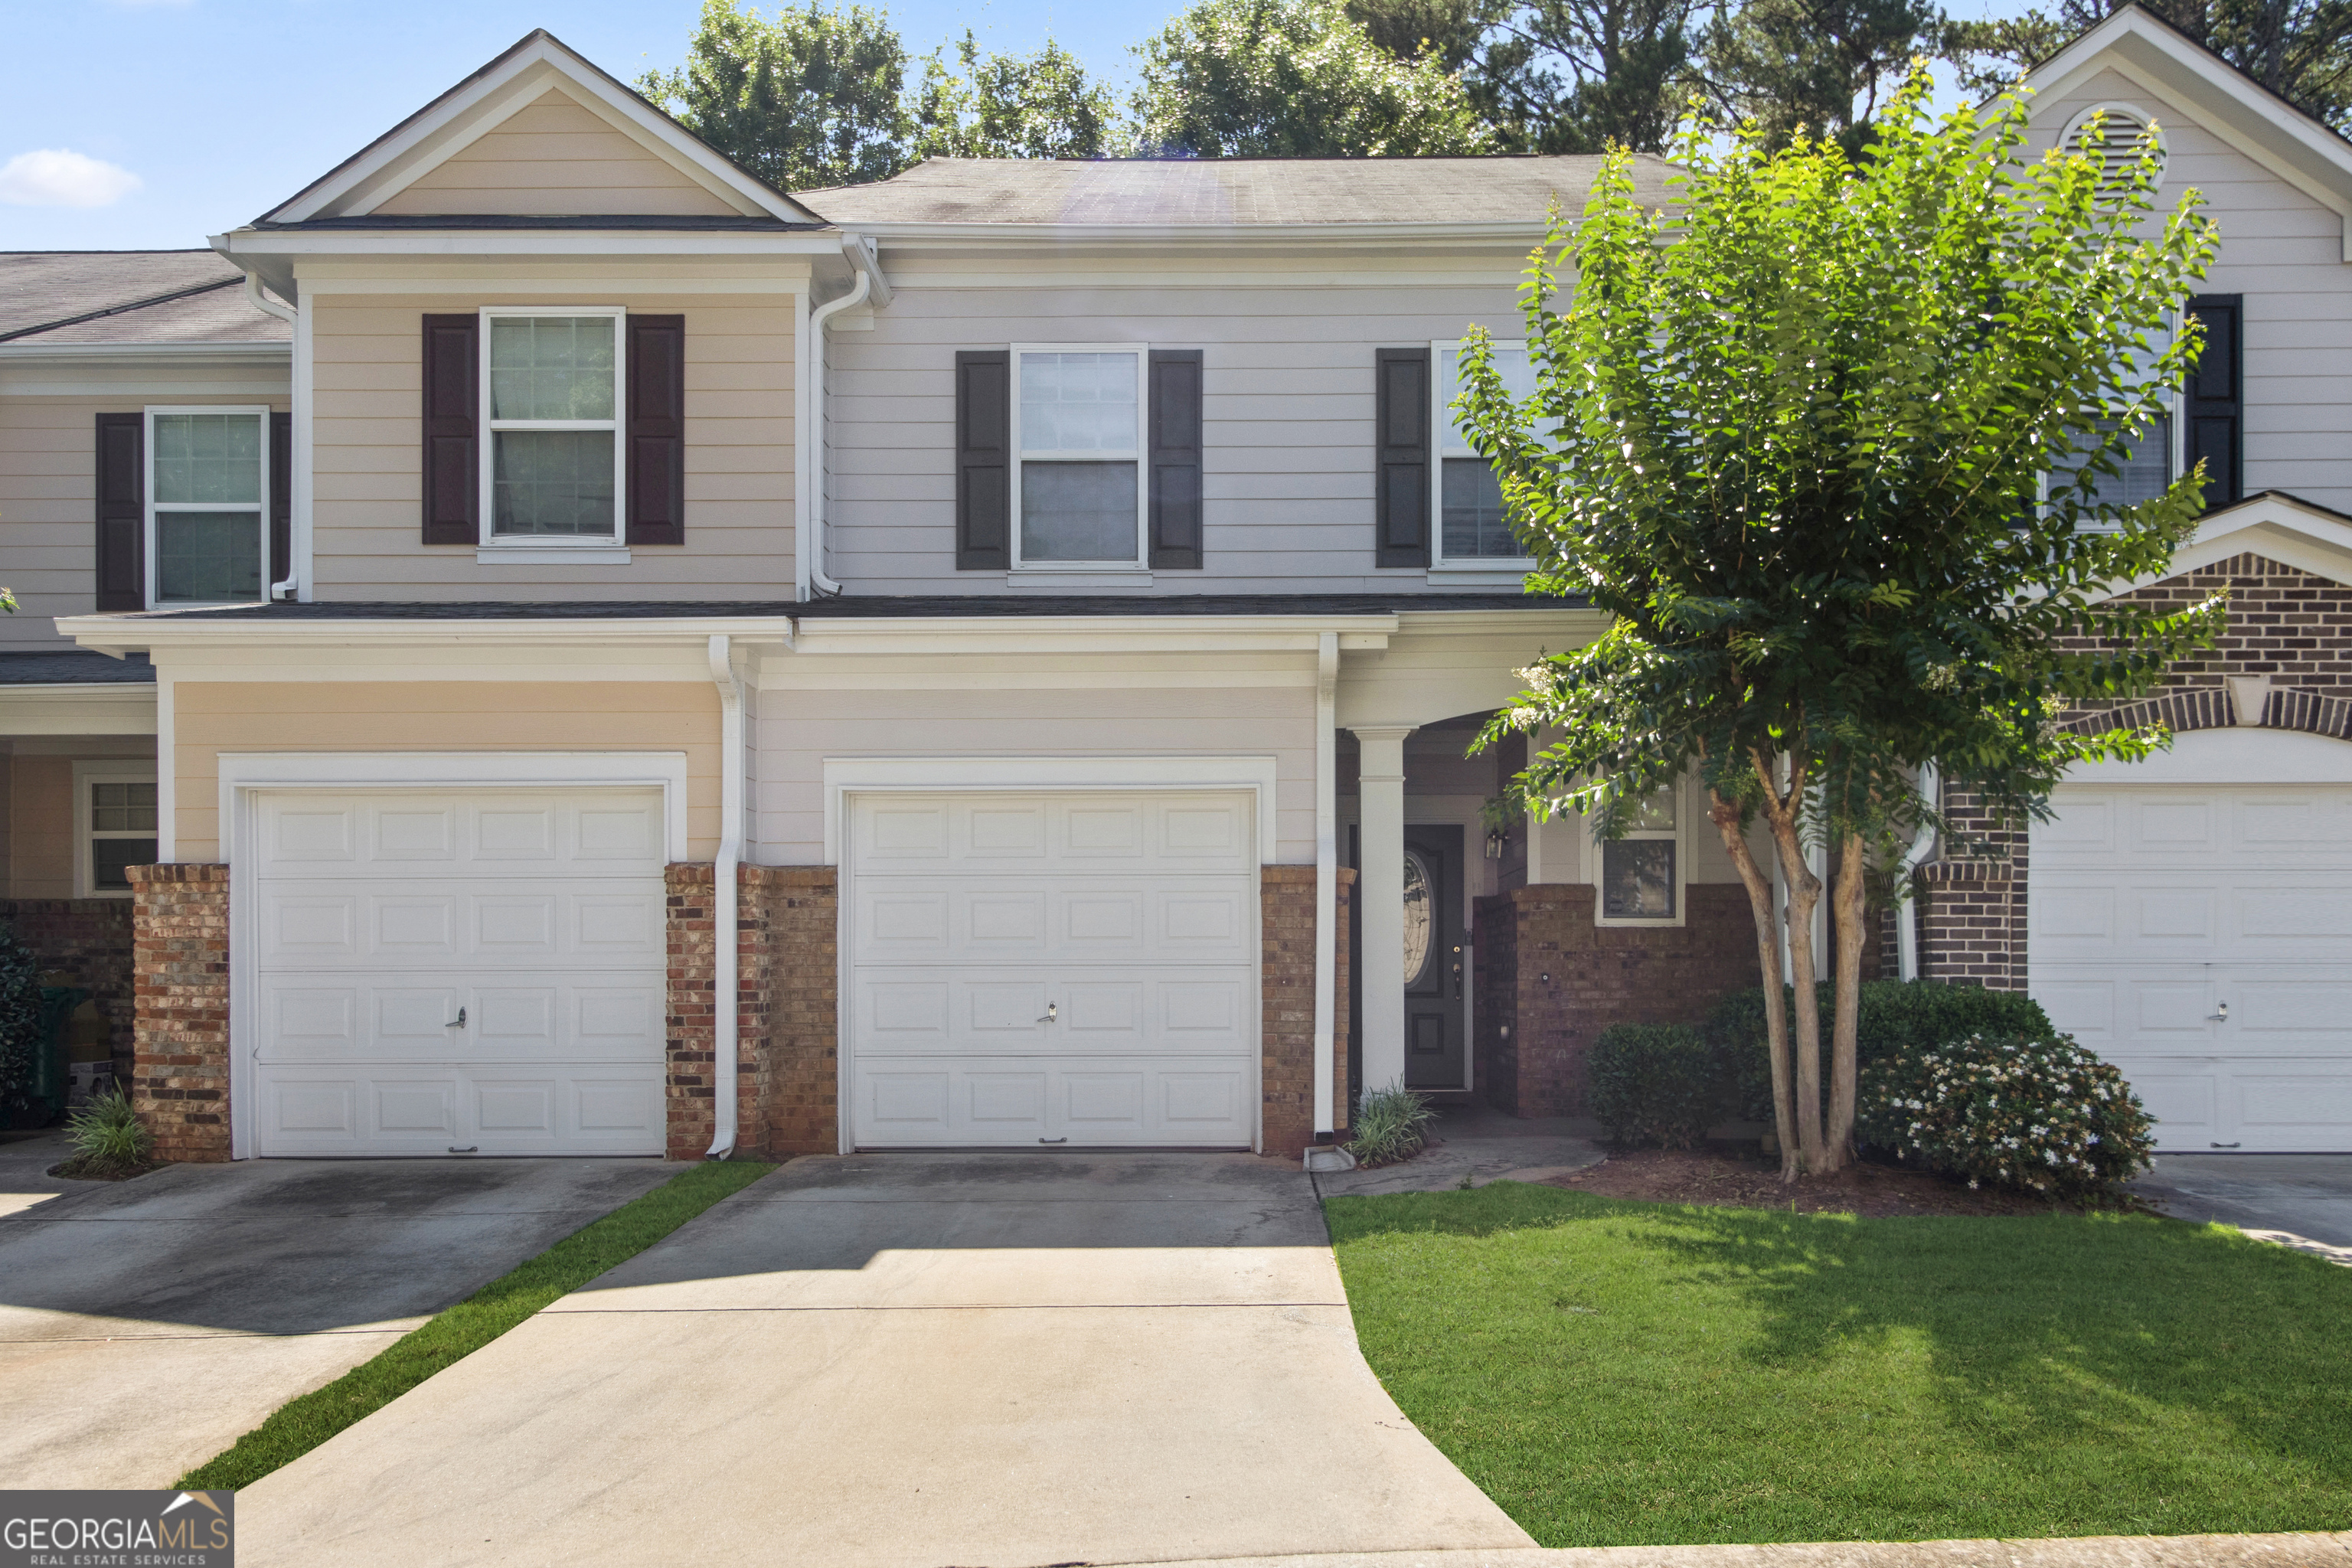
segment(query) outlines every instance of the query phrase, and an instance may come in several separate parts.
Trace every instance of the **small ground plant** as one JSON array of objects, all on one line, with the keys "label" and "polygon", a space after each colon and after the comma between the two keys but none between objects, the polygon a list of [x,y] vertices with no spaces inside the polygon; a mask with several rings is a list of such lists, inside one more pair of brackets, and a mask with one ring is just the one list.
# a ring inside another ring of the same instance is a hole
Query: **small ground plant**
[{"label": "small ground plant", "polygon": [[1607,1130],[1612,1142],[1623,1148],[1656,1144],[1672,1150],[1697,1147],[1721,1111],[1721,1094],[1716,1053],[1699,1029],[1686,1025],[1617,1024],[1603,1030],[1586,1057],[1589,1110]]},{"label": "small ground plant", "polygon": [[119,1088],[93,1097],[86,1108],[72,1114],[67,1121],[67,1136],[75,1153],[57,1169],[58,1174],[69,1177],[113,1180],[142,1173],[153,1164],[152,1135],[137,1118],[127,1095]]},{"label": "small ground plant", "polygon": [[1936,1049],[1885,1058],[1863,1070],[1857,1121],[1859,1140],[1901,1159],[1969,1181],[2025,1187],[2055,1199],[2105,1192],[2147,1168],[2152,1150],[2151,1120],[2117,1070],[2065,1036],[1977,1036]]},{"label": "small ground plant", "polygon": [[1435,1115],[1426,1097],[1398,1084],[1366,1091],[1359,1098],[1350,1141],[1344,1146],[1362,1165],[1372,1166],[1395,1163],[1417,1153],[1426,1142],[1426,1125]]}]

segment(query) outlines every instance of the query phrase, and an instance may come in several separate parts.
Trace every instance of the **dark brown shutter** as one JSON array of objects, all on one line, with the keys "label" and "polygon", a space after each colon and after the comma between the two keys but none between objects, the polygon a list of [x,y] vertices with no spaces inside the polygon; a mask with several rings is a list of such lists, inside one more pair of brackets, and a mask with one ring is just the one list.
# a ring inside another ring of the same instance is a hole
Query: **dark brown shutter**
[{"label": "dark brown shutter", "polygon": [[1202,565],[1202,352],[1198,350],[1152,350],[1150,354],[1150,566],[1155,570],[1200,569]]},{"label": "dark brown shutter", "polygon": [[631,545],[682,545],[684,542],[684,403],[685,317],[681,315],[631,315],[627,317],[627,543]]},{"label": "dark brown shutter", "polygon": [[2242,294],[2192,297],[2189,308],[2203,327],[2204,340],[2200,358],[2187,387],[2185,462],[2192,468],[2201,458],[2208,471],[2202,503],[2209,510],[2231,504],[2243,498]]},{"label": "dark brown shutter", "polygon": [[100,613],[144,609],[144,509],[143,415],[135,413],[99,413],[96,417],[95,468],[95,609]]},{"label": "dark brown shutter", "polygon": [[270,498],[269,555],[263,585],[264,597],[268,597],[270,584],[292,576],[291,517],[292,421],[290,413],[274,412],[270,415],[269,439],[270,461],[269,490]]},{"label": "dark brown shutter", "polygon": [[1430,553],[1429,503],[1430,492],[1428,418],[1430,353],[1426,348],[1377,350],[1376,354],[1376,565],[1383,567],[1427,566]]},{"label": "dark brown shutter", "polygon": [[480,541],[478,404],[479,317],[470,314],[427,314],[423,317],[423,543],[474,545]]},{"label": "dark brown shutter", "polygon": [[1004,350],[959,352],[956,356],[957,487],[956,491],[956,565],[959,570],[1007,570],[1010,566],[1010,353]]}]

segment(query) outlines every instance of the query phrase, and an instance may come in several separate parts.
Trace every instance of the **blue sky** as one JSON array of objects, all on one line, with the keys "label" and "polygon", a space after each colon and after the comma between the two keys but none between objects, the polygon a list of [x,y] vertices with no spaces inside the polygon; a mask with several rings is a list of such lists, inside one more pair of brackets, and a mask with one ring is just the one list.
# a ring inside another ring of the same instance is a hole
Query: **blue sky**
[{"label": "blue sky", "polygon": [[[331,0],[5,0],[10,80],[0,99],[0,250],[202,247],[205,237],[255,217],[371,141],[534,27],[542,25],[621,79],[680,62],[700,0],[411,0],[404,5]],[[911,51],[920,54],[971,26],[987,49],[1026,52],[1054,36],[1099,74],[1124,81],[1130,74],[1130,48],[1181,7],[1177,0],[1124,6],[1073,0],[907,0],[887,9]],[[2012,11],[2015,0],[1957,0],[1956,9]]]}]

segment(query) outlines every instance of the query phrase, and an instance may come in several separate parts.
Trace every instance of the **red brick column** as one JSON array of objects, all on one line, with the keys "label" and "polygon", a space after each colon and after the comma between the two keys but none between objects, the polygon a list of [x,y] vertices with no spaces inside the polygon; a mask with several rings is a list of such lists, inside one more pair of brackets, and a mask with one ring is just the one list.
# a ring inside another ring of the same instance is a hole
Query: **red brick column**
[{"label": "red brick column", "polygon": [[175,1162],[224,1162],[232,1155],[229,1115],[228,868],[221,864],[181,864],[129,868],[132,890],[133,1055],[131,1091],[133,1108],[153,1136],[156,1157]]},{"label": "red brick column", "polygon": [[772,1155],[835,1152],[839,1146],[837,984],[837,870],[830,867],[759,868],[772,957],[768,995],[770,1062],[767,1096],[767,1147]]},{"label": "red brick column", "polygon": [[[1944,813],[1967,837],[1945,844],[1948,856],[1920,867],[1915,885],[1916,910],[1904,911],[1917,921],[1921,979],[1979,985],[1994,991],[2024,992],[2027,981],[2028,837],[2025,832],[1998,823],[1972,793],[1947,784],[1943,803]],[[1971,857],[1948,855],[1957,847],[1983,851]]]},{"label": "red brick column", "polygon": [[[1268,866],[1261,868],[1262,962],[1261,1130],[1263,1153],[1297,1160],[1314,1142],[1316,899],[1317,873],[1313,866]],[[1335,1126],[1347,1124],[1343,1050],[1348,1035],[1348,949],[1346,890],[1356,873],[1339,870],[1336,939],[1338,954],[1333,1100]]]}]

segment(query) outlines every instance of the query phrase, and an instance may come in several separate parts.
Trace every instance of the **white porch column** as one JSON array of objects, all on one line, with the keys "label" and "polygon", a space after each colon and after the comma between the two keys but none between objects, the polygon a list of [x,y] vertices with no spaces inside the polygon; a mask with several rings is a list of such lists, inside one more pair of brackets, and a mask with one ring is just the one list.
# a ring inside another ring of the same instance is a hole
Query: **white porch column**
[{"label": "white porch column", "polygon": [[1354,728],[1360,746],[1360,811],[1361,943],[1362,1086],[1367,1092],[1402,1083],[1405,1066],[1402,897],[1404,885],[1403,742],[1414,726]]}]

